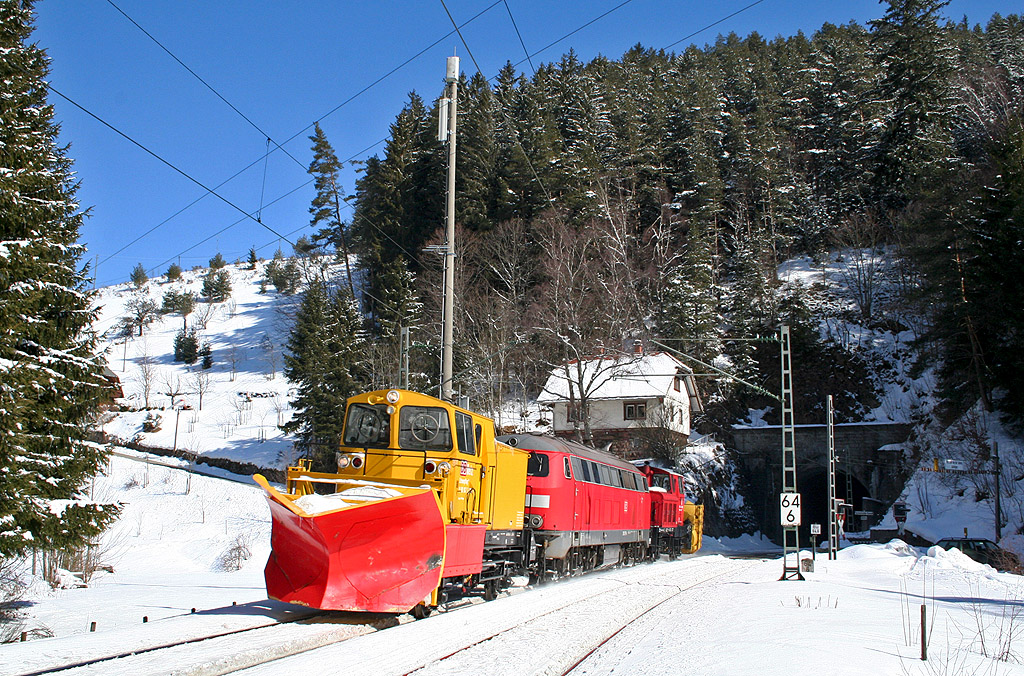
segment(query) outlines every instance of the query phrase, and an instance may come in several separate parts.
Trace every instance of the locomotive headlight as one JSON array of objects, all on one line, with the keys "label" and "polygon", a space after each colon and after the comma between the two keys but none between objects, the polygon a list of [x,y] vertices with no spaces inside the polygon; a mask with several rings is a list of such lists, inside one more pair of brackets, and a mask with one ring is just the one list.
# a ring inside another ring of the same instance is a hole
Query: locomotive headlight
[{"label": "locomotive headlight", "polygon": [[346,469],[350,465],[352,461],[351,457],[346,455],[338,454],[337,459],[337,466],[339,470]]},{"label": "locomotive headlight", "polygon": [[364,458],[360,455],[356,455],[351,458],[351,466],[356,469],[358,469],[362,467],[364,463]]},{"label": "locomotive headlight", "polygon": [[434,474],[437,470],[437,463],[432,460],[427,460],[424,464],[424,472],[427,474]]},{"label": "locomotive headlight", "polygon": [[400,393],[396,390],[389,390],[386,395],[386,399],[389,403],[393,404],[397,404],[400,398]]}]

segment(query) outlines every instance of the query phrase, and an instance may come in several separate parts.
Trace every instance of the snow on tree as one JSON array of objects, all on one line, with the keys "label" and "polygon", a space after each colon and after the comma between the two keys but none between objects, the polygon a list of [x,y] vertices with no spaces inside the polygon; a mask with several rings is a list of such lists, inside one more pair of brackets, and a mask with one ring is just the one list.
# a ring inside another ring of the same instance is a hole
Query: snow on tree
[{"label": "snow on tree", "polygon": [[81,493],[84,482],[96,472],[106,457],[106,449],[87,440],[87,430],[107,387],[101,376],[102,362],[93,354],[94,339],[89,330],[95,317],[84,272],[78,265],[85,249],[77,242],[83,215],[75,199],[76,185],[66,147],[57,146],[58,127],[52,106],[47,103],[45,80],[49,69],[46,52],[31,42],[33,0],[1,0],[0,5],[0,287],[5,290],[0,299],[0,513],[0,556],[14,555],[33,547],[52,549],[81,545],[97,534],[117,515],[118,506],[94,504]]}]

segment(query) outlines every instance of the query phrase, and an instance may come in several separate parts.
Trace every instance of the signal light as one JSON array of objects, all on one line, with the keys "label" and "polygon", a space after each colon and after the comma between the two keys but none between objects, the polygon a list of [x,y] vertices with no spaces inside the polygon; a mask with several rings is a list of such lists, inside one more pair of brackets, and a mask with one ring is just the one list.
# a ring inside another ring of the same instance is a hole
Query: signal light
[{"label": "signal light", "polygon": [[358,469],[362,467],[364,463],[362,456],[358,456],[353,457],[351,461],[351,466],[356,469]]},{"label": "signal light", "polygon": [[437,469],[437,464],[433,460],[429,460],[424,463],[424,472],[427,474],[434,474]]}]

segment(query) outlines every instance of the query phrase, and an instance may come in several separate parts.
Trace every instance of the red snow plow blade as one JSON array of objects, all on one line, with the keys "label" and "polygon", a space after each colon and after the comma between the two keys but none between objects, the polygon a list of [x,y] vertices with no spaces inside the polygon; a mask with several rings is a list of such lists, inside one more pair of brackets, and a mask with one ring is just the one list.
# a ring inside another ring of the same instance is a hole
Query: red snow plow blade
[{"label": "red snow plow blade", "polygon": [[397,613],[406,612],[425,600],[439,586],[445,549],[445,528],[437,498],[431,489],[356,481],[338,484],[338,492],[331,496],[311,495],[299,497],[284,494],[271,487],[262,475],[253,477],[266,491],[272,517],[271,555],[264,570],[269,598],[321,609]]}]

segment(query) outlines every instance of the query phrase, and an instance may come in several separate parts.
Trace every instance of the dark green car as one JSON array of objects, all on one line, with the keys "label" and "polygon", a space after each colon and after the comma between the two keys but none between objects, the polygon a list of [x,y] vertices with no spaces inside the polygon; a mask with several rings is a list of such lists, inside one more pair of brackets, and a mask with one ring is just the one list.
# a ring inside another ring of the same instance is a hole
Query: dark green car
[{"label": "dark green car", "polygon": [[947,550],[958,549],[966,555],[977,562],[990,565],[998,570],[1021,573],[1021,566],[1019,558],[1013,553],[1002,549],[989,539],[954,537],[940,540],[935,545]]}]

